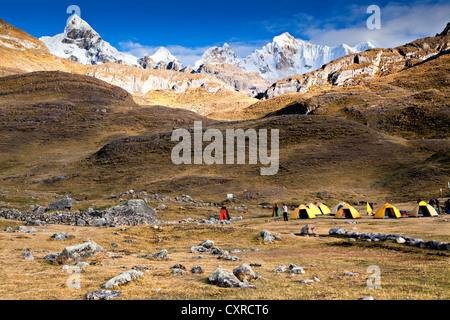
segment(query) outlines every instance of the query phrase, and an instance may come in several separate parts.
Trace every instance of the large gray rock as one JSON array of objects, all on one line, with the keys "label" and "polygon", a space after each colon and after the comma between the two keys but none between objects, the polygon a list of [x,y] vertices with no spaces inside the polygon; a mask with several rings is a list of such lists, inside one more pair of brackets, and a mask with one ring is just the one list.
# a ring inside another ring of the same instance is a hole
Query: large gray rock
[{"label": "large gray rock", "polygon": [[261,234],[262,239],[264,243],[270,243],[274,241],[275,239],[273,235],[268,231],[262,231]]},{"label": "large gray rock", "polygon": [[198,245],[201,246],[202,246],[208,249],[210,249],[214,246],[214,242],[210,240],[206,240],[200,244]]},{"label": "large gray rock", "polygon": [[121,296],[120,292],[111,290],[98,290],[96,291],[92,291],[87,293],[86,296],[86,300],[109,300],[119,298],[121,298]]},{"label": "large gray rock", "polygon": [[60,264],[69,264],[74,263],[88,259],[98,257],[104,257],[106,250],[94,242],[85,242],[85,243],[67,247],[63,249],[63,250],[58,256],[55,261]]},{"label": "large gray rock", "polygon": [[144,276],[144,272],[135,270],[128,270],[113,278],[109,280],[103,285],[102,284],[102,288],[108,289],[112,289],[122,285],[124,285],[128,283]]},{"label": "large gray rock", "polygon": [[152,208],[146,204],[144,200],[140,199],[136,199],[134,200],[130,200],[126,203],[124,205],[113,207],[107,210],[106,215],[111,217],[113,219],[117,216],[121,218],[121,219],[126,218],[130,225],[148,224],[155,221],[157,217],[157,212]]},{"label": "large gray rock", "polygon": [[219,266],[215,269],[215,270],[208,278],[208,283],[224,288],[239,287],[240,284],[240,280],[231,272]]},{"label": "large gray rock", "polygon": [[161,259],[163,259],[167,257],[168,251],[165,249],[164,249],[159,252],[151,256],[151,257]]},{"label": "large gray rock", "polygon": [[249,280],[253,280],[256,278],[256,274],[255,273],[250,266],[244,263],[238,267],[234,269],[233,268],[233,273],[240,281]]},{"label": "large gray rock", "polygon": [[45,210],[45,211],[62,210],[66,209],[71,210],[71,209],[73,206],[73,200],[70,198],[66,198],[64,199],[58,200],[51,203]]}]

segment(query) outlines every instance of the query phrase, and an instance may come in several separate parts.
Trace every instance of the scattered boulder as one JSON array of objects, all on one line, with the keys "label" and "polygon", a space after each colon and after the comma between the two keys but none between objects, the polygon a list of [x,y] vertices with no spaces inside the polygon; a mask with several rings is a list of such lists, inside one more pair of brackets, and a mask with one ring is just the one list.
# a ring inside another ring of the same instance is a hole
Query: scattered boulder
[{"label": "scattered boulder", "polygon": [[303,283],[307,283],[305,284],[309,283],[320,282],[320,279],[317,277],[312,278],[314,279],[300,279],[296,281],[298,282]]},{"label": "scattered boulder", "polygon": [[196,274],[200,274],[204,273],[204,271],[201,266],[198,265],[196,266],[191,269],[191,273]]},{"label": "scattered boulder", "polygon": [[169,273],[172,275],[176,275],[175,276],[179,275],[183,275],[184,271],[183,269],[175,268],[176,269],[171,269],[173,270]]},{"label": "scattered boulder", "polygon": [[334,227],[336,228],[331,228],[329,231],[329,235],[344,235],[346,232],[345,228],[341,227]]},{"label": "scattered boulder", "polygon": [[65,232],[59,232],[61,233],[56,233],[51,236],[51,239],[61,241],[71,238],[75,237],[72,235],[70,235]]},{"label": "scattered boulder", "polygon": [[186,267],[180,264],[177,264],[173,266],[172,265],[171,269],[177,269],[186,270]]},{"label": "scattered boulder", "polygon": [[311,224],[308,224],[302,228],[300,232],[300,235],[305,236],[317,236],[316,229],[315,231],[315,226]]},{"label": "scattered boulder", "polygon": [[239,258],[236,256],[230,256],[229,252],[227,251],[224,252],[217,258],[220,259],[231,261],[239,261]]},{"label": "scattered boulder", "polygon": [[241,281],[247,280],[253,280],[257,277],[256,276],[254,272],[250,266],[244,263],[244,264],[241,265],[233,270],[233,274]]},{"label": "scattered boulder", "polygon": [[28,222],[27,220],[27,225],[30,226],[43,226],[47,225],[47,223],[43,221],[37,220],[29,220]]},{"label": "scattered boulder", "polygon": [[233,273],[219,266],[215,269],[215,270],[208,278],[208,283],[224,288],[239,287],[240,281]]},{"label": "scattered boulder", "polygon": [[279,273],[287,271],[287,267],[284,265],[279,265],[281,266],[277,266],[277,267],[271,271],[275,271],[273,272]]},{"label": "scattered boulder", "polygon": [[119,298],[121,298],[121,296],[120,292],[111,290],[98,290],[96,291],[92,291],[87,293],[86,296],[86,300],[109,300]]},{"label": "scattered boulder", "polygon": [[109,280],[103,285],[102,284],[102,288],[108,289],[112,289],[122,285],[124,285],[128,283],[144,276],[144,272],[135,270],[130,270],[124,272],[117,276]]},{"label": "scattered boulder", "polygon": [[275,239],[271,232],[267,231],[262,231],[261,234],[262,239],[264,243],[270,243],[274,241]]},{"label": "scattered boulder", "polygon": [[194,246],[190,248],[190,252],[193,253],[211,253],[211,249],[209,249],[201,245],[197,245],[199,246]]},{"label": "scattered boulder", "polygon": [[23,255],[23,259],[26,260],[34,260],[34,257],[31,252],[25,252]]},{"label": "scattered boulder", "polygon": [[198,245],[204,247],[208,249],[212,249],[210,248],[214,247],[214,242],[210,240],[206,240],[200,244]]},{"label": "scattered boulder", "polygon": [[63,199],[52,202],[51,203],[45,210],[45,211],[62,210],[66,209],[70,211],[73,206],[73,200],[70,198],[67,198]]},{"label": "scattered boulder", "polygon": [[151,256],[151,257],[156,258],[163,259],[167,257],[168,251],[165,249],[164,249],[159,252]]},{"label": "scattered boulder", "polygon": [[104,254],[106,254],[106,250],[94,242],[85,242],[85,243],[67,247],[63,249],[63,252],[59,253],[55,261],[60,264],[69,264],[78,262],[89,258],[91,259],[99,257],[104,257]]}]

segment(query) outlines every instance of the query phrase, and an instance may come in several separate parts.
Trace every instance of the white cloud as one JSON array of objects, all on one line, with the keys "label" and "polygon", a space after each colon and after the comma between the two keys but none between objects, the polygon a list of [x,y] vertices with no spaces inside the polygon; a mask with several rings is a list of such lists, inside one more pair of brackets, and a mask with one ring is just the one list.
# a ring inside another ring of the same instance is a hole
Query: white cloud
[{"label": "white cloud", "polygon": [[297,31],[307,36],[311,42],[329,45],[337,45],[341,43],[345,43],[352,45],[368,40],[380,47],[395,47],[415,40],[422,37],[433,36],[437,33],[441,32],[449,21],[450,13],[450,3],[446,2],[440,3],[429,3],[418,2],[409,4],[394,4],[381,7],[381,29],[377,30],[369,30],[366,26],[366,21],[369,16],[366,12],[366,7],[352,7],[350,16],[354,18],[359,11],[361,17],[360,21],[356,21],[341,29],[333,27],[333,18],[328,21],[327,25],[322,27],[317,25],[306,27],[303,25],[298,27]]}]

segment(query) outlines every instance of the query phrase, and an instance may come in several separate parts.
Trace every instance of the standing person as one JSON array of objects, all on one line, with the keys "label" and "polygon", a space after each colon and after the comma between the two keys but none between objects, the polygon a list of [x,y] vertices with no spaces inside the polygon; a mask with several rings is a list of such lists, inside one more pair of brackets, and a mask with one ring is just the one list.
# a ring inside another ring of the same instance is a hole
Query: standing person
[{"label": "standing person", "polygon": [[429,206],[430,204],[434,209],[435,203],[435,202],[433,198],[431,198],[429,202]]},{"label": "standing person", "polygon": [[439,205],[440,203],[438,199],[436,199],[435,202],[436,206],[436,210],[438,214],[440,214],[440,210]]},{"label": "standing person", "polygon": [[273,212],[272,217],[280,217],[280,212],[279,208],[277,204],[276,203],[273,207]]},{"label": "standing person", "polygon": [[222,207],[221,209],[220,216],[219,220],[221,221],[225,220],[229,220],[229,218],[228,211],[226,207]]},{"label": "standing person", "polygon": [[288,209],[286,205],[286,204],[283,203],[283,215],[284,221],[288,221]]},{"label": "standing person", "polygon": [[444,204],[445,204],[445,213],[450,214],[450,199],[447,199]]}]

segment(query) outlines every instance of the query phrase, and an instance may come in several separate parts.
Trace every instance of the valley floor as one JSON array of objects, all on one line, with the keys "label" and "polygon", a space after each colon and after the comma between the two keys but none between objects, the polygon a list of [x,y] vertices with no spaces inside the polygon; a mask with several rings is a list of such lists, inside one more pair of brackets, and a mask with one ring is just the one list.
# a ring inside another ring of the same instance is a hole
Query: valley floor
[{"label": "valley floor", "polygon": [[[186,223],[160,223],[162,231],[148,226],[102,228],[53,225],[35,227],[38,231],[33,234],[4,231],[10,225],[14,230],[25,223],[0,219],[0,300],[63,300],[84,299],[87,292],[97,290],[109,279],[135,266],[148,267],[144,277],[118,288],[124,300],[242,300],[319,300],[324,299],[353,300],[369,296],[379,300],[437,300],[450,298],[449,253],[444,250],[433,250],[407,246],[390,241],[378,242],[366,242],[359,240],[350,243],[347,238],[328,236],[329,228],[338,227],[362,232],[395,233],[428,240],[448,241],[450,235],[449,218],[445,215],[438,218],[403,218],[396,220],[376,220],[365,215],[355,224],[345,224],[345,220],[336,220],[329,216],[321,216],[314,220],[275,221],[271,216],[271,210],[254,206],[246,213],[229,212],[234,216],[240,215],[244,218],[227,225]],[[103,260],[84,268],[85,272],[80,274],[81,289],[68,289],[68,282],[71,275],[62,271],[62,265],[51,264],[41,259],[49,253],[59,253],[67,246],[83,243],[85,239],[92,240],[120,258],[109,255]],[[256,288],[221,288],[207,283],[207,278],[219,265],[230,271],[242,264],[260,263],[262,267],[252,267],[256,274],[262,277],[254,282]],[[217,255],[203,254],[203,258],[194,258],[199,253],[191,253],[190,248],[206,240],[211,240],[223,251],[239,250],[233,253],[240,261],[218,260]],[[369,289],[366,282],[373,273],[368,271],[369,266],[379,266],[381,274],[381,290]],[[292,275],[288,272],[277,273],[273,271],[279,266],[291,264],[304,268],[305,274]],[[296,235],[308,223],[313,223],[319,237],[303,237]],[[268,230],[275,235],[280,234],[281,239],[267,244],[262,243],[260,235],[262,230]],[[181,217],[210,218],[205,208],[192,208],[191,212]],[[165,248],[168,252],[168,259],[156,259],[138,258],[139,255],[154,254]],[[57,241],[49,238],[56,232],[67,232],[75,237],[64,241]],[[187,270],[181,275],[170,275],[171,267],[181,263]],[[28,248],[34,256],[35,260],[24,260],[22,248]],[[193,274],[189,271],[198,264],[204,269],[204,274]],[[305,284],[296,280],[318,277],[320,282]],[[164,217],[169,221],[180,219],[180,215],[175,214]],[[346,275],[347,271],[358,274]]]}]

